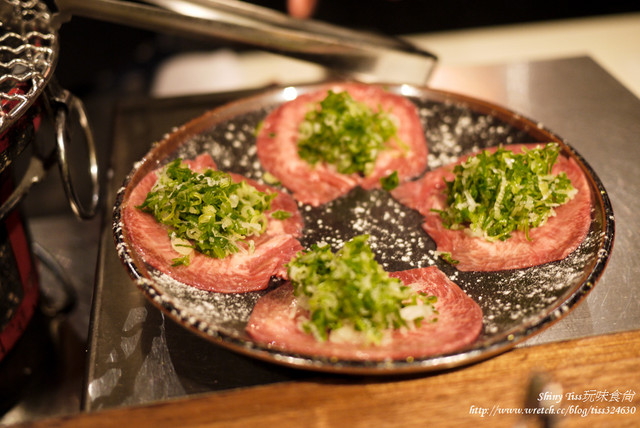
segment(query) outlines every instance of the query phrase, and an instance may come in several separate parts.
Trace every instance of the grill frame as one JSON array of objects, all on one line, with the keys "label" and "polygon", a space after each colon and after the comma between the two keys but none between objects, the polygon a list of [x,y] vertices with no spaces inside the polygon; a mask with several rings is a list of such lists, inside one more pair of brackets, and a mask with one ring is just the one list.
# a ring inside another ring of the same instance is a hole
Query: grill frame
[{"label": "grill frame", "polygon": [[20,1],[16,0],[1,0],[0,5],[0,17],[2,21],[0,28],[0,102],[2,106],[0,110],[0,135],[4,134],[40,97],[52,78],[59,57],[59,41],[57,32],[52,25],[52,15],[46,4],[39,0]]}]

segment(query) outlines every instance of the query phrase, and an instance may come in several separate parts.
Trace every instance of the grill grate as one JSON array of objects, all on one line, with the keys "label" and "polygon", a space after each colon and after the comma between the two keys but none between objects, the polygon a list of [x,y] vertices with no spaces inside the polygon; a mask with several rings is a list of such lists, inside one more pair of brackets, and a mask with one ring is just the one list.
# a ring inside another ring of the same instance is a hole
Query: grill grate
[{"label": "grill grate", "polygon": [[4,133],[32,104],[39,96],[50,79],[57,59],[58,47],[57,35],[52,29],[50,23],[51,17],[50,12],[42,1],[34,0],[25,1],[13,0],[0,0],[0,133]]}]

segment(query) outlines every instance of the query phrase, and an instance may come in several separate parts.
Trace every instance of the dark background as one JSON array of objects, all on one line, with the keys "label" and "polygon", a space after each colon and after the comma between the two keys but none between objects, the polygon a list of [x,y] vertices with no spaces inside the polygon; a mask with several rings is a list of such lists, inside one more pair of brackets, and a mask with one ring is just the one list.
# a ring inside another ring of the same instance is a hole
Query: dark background
[{"label": "dark background", "polygon": [[[494,0],[477,1],[471,0],[320,0],[313,18],[349,27],[376,31],[392,35],[431,32],[509,24],[583,17],[640,11],[640,2],[636,0],[578,1],[522,0],[518,1]],[[150,32],[78,17],[74,17],[60,29],[61,48],[60,59],[56,74],[63,86],[80,96],[98,92],[125,94],[145,93],[148,89],[151,71],[159,61],[177,52],[205,50],[228,45],[225,41],[206,43],[199,41]],[[255,0],[251,2],[285,12],[285,0]]]}]

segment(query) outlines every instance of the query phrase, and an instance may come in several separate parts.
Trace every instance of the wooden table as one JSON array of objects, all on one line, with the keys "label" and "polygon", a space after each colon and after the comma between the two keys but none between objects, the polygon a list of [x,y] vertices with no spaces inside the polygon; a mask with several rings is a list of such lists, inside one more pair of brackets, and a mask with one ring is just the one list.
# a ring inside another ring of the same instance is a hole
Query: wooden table
[{"label": "wooden table", "polygon": [[[561,388],[562,399],[559,404],[553,404],[551,421],[565,427],[599,426],[632,427],[640,423],[640,330],[516,349],[481,363],[447,372],[386,382],[384,378],[365,382],[352,382],[347,378],[339,382],[288,382],[210,394],[137,407],[127,407],[41,421],[23,425],[40,428],[55,427],[159,426],[192,427],[323,427],[346,426],[352,427],[393,426],[406,427],[483,425],[488,426],[542,426],[542,416],[515,414],[524,411],[527,387],[533,376],[542,373]],[[621,393],[616,402],[616,391]],[[603,414],[608,411],[619,414]]]}]

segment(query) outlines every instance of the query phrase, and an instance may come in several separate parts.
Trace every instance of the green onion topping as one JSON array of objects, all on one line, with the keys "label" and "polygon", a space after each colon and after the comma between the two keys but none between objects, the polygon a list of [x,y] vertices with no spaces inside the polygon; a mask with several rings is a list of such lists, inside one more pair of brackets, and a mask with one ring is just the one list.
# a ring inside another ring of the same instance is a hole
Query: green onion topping
[{"label": "green onion topping", "polygon": [[387,176],[383,177],[380,178],[381,187],[386,191],[390,191],[396,188],[399,184],[399,176],[397,171],[393,171],[392,173]]},{"label": "green onion topping", "polygon": [[452,265],[456,265],[460,263],[458,260],[453,259],[452,254],[449,252],[435,251],[435,255],[441,257],[443,260]]},{"label": "green onion topping", "polygon": [[302,331],[313,335],[318,341],[345,341],[369,344],[380,344],[391,329],[419,327],[421,322],[434,322],[436,297],[418,293],[402,283],[399,279],[390,277],[377,262],[368,243],[368,235],[358,235],[333,254],[328,244],[314,244],[309,251],[299,253],[288,265],[288,276],[294,287],[294,293],[301,307],[309,311],[309,316],[301,324]]},{"label": "green onion topping", "polygon": [[505,240],[511,237],[511,232],[516,230],[524,232],[528,240],[530,229],[544,225],[548,218],[555,215],[554,209],[572,199],[577,192],[564,172],[555,175],[550,172],[559,154],[559,146],[555,143],[550,143],[541,148],[525,149],[518,154],[500,147],[494,154],[484,151],[454,167],[455,178],[451,181],[446,180],[447,209],[434,211],[439,212],[445,227],[455,230],[466,230],[473,236],[478,236],[490,241]]},{"label": "green onion topping", "polygon": [[282,210],[276,210],[271,213],[271,217],[278,220],[284,220],[290,218],[292,215],[292,213],[288,211]]},{"label": "green onion topping", "polygon": [[365,175],[369,175],[373,169],[379,152],[384,149],[387,143],[397,132],[396,126],[388,113],[381,110],[375,112],[365,104],[354,100],[347,91],[337,92],[329,91],[325,99],[321,101],[308,112],[299,127],[298,153],[302,159],[313,165],[319,162],[323,162],[334,165],[338,172],[345,174],[357,173]]},{"label": "green onion topping", "polygon": [[266,229],[268,220],[265,213],[270,207],[271,202],[278,194],[261,192],[245,181],[234,182],[229,174],[221,171],[209,169],[201,173],[193,172],[181,159],[177,159],[167,165],[160,171],[156,182],[144,201],[138,208],[153,215],[160,223],[168,226],[173,247],[181,256],[173,260],[174,265],[188,265],[193,249],[215,258],[222,258],[239,251],[239,244],[243,242],[245,250],[252,251],[254,242],[246,238],[260,236]]}]

